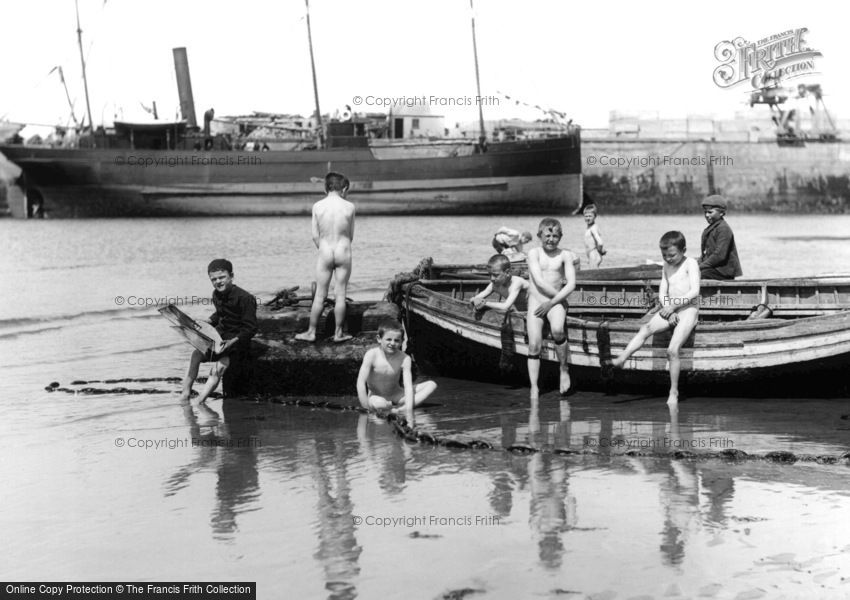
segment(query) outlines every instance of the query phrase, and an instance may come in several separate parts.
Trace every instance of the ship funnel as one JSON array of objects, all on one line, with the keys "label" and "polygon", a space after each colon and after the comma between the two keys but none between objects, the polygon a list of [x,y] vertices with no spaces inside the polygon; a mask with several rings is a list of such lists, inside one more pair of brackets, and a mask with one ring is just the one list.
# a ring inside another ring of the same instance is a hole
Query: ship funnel
[{"label": "ship funnel", "polygon": [[197,128],[197,124],[195,112],[193,95],[189,70],[187,51],[185,47],[173,48],[174,65],[177,81],[181,112],[182,116],[187,122],[190,128]]}]

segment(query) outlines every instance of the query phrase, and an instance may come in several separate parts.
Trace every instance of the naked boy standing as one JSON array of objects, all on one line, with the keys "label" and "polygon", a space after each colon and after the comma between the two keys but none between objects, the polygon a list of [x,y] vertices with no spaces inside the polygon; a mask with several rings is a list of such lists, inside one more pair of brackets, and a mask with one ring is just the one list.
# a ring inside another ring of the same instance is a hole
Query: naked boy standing
[{"label": "naked boy standing", "polygon": [[312,239],[318,250],[318,256],[316,268],[316,291],[312,305],[308,330],[296,336],[297,340],[315,342],[318,322],[322,312],[332,276],[335,280],[335,332],[333,338],[333,342],[343,342],[352,338],[343,332],[345,322],[347,289],[352,267],[352,256],[351,247],[354,235],[355,205],[345,199],[350,185],[348,179],[340,173],[330,172],[325,177],[326,197],[314,204],[312,211]]}]

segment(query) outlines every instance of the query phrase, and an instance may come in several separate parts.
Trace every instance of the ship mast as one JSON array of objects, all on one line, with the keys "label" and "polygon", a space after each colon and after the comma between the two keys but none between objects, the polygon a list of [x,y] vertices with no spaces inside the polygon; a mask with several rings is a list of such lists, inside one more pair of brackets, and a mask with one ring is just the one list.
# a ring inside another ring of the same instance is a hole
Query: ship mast
[{"label": "ship mast", "polygon": [[324,138],[322,118],[319,103],[319,99],[315,64],[310,23],[309,0],[305,0],[306,10],[306,20],[311,63],[316,113],[318,132],[319,148],[324,148]]},{"label": "ship mast", "polygon": [[477,48],[475,28],[475,18],[474,13],[473,0],[469,0],[471,17],[472,35],[476,81],[478,98],[479,120],[480,130],[479,143],[483,146],[486,141],[486,135],[483,116],[483,111],[481,99],[481,93],[479,72]]},{"label": "ship mast", "polygon": [[[77,25],[77,32],[82,70],[82,74],[84,87],[89,128],[94,131],[90,105],[89,94],[87,82],[86,71],[82,40],[82,32],[80,24],[79,10],[78,5],[78,0],[75,0],[75,5]],[[94,138],[92,138],[93,144],[94,146]]]}]

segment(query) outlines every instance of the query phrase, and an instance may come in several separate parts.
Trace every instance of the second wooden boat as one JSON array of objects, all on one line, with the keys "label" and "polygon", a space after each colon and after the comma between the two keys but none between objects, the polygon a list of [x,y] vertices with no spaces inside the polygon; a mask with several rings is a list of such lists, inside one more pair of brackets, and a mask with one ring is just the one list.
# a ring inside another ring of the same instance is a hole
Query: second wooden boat
[{"label": "second wooden boat", "polygon": [[[850,276],[762,281],[702,282],[699,323],[683,349],[682,361],[684,390],[694,393],[847,395],[846,370],[850,362]],[[468,300],[487,285],[482,279],[423,279],[403,286],[401,302],[411,339],[411,349],[419,362],[441,374],[470,379],[527,383],[526,365],[527,347],[524,305],[507,314],[492,310],[475,313]],[[571,373],[578,388],[602,388],[601,363],[619,354],[644,323],[658,283],[636,280],[580,281],[569,299],[570,306],[567,320]],[[669,385],[666,350],[671,335],[668,331],[652,337],[616,374],[615,381],[619,388],[657,388]],[[542,354],[544,380],[556,381],[556,359],[552,339],[545,339]]]}]

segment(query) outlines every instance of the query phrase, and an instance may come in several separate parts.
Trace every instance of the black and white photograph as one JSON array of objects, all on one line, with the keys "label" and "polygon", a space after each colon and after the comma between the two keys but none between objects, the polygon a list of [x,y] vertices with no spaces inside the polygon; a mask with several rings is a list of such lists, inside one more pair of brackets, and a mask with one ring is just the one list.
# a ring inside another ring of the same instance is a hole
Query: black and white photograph
[{"label": "black and white photograph", "polygon": [[169,600],[398,599],[453,600],[850,599],[850,180],[850,44],[839,6],[825,3],[559,2],[555,0],[286,0],[204,1],[37,0],[2,4],[0,45],[0,358],[4,371],[0,408],[0,525],[6,550],[0,564],[0,599]]}]

